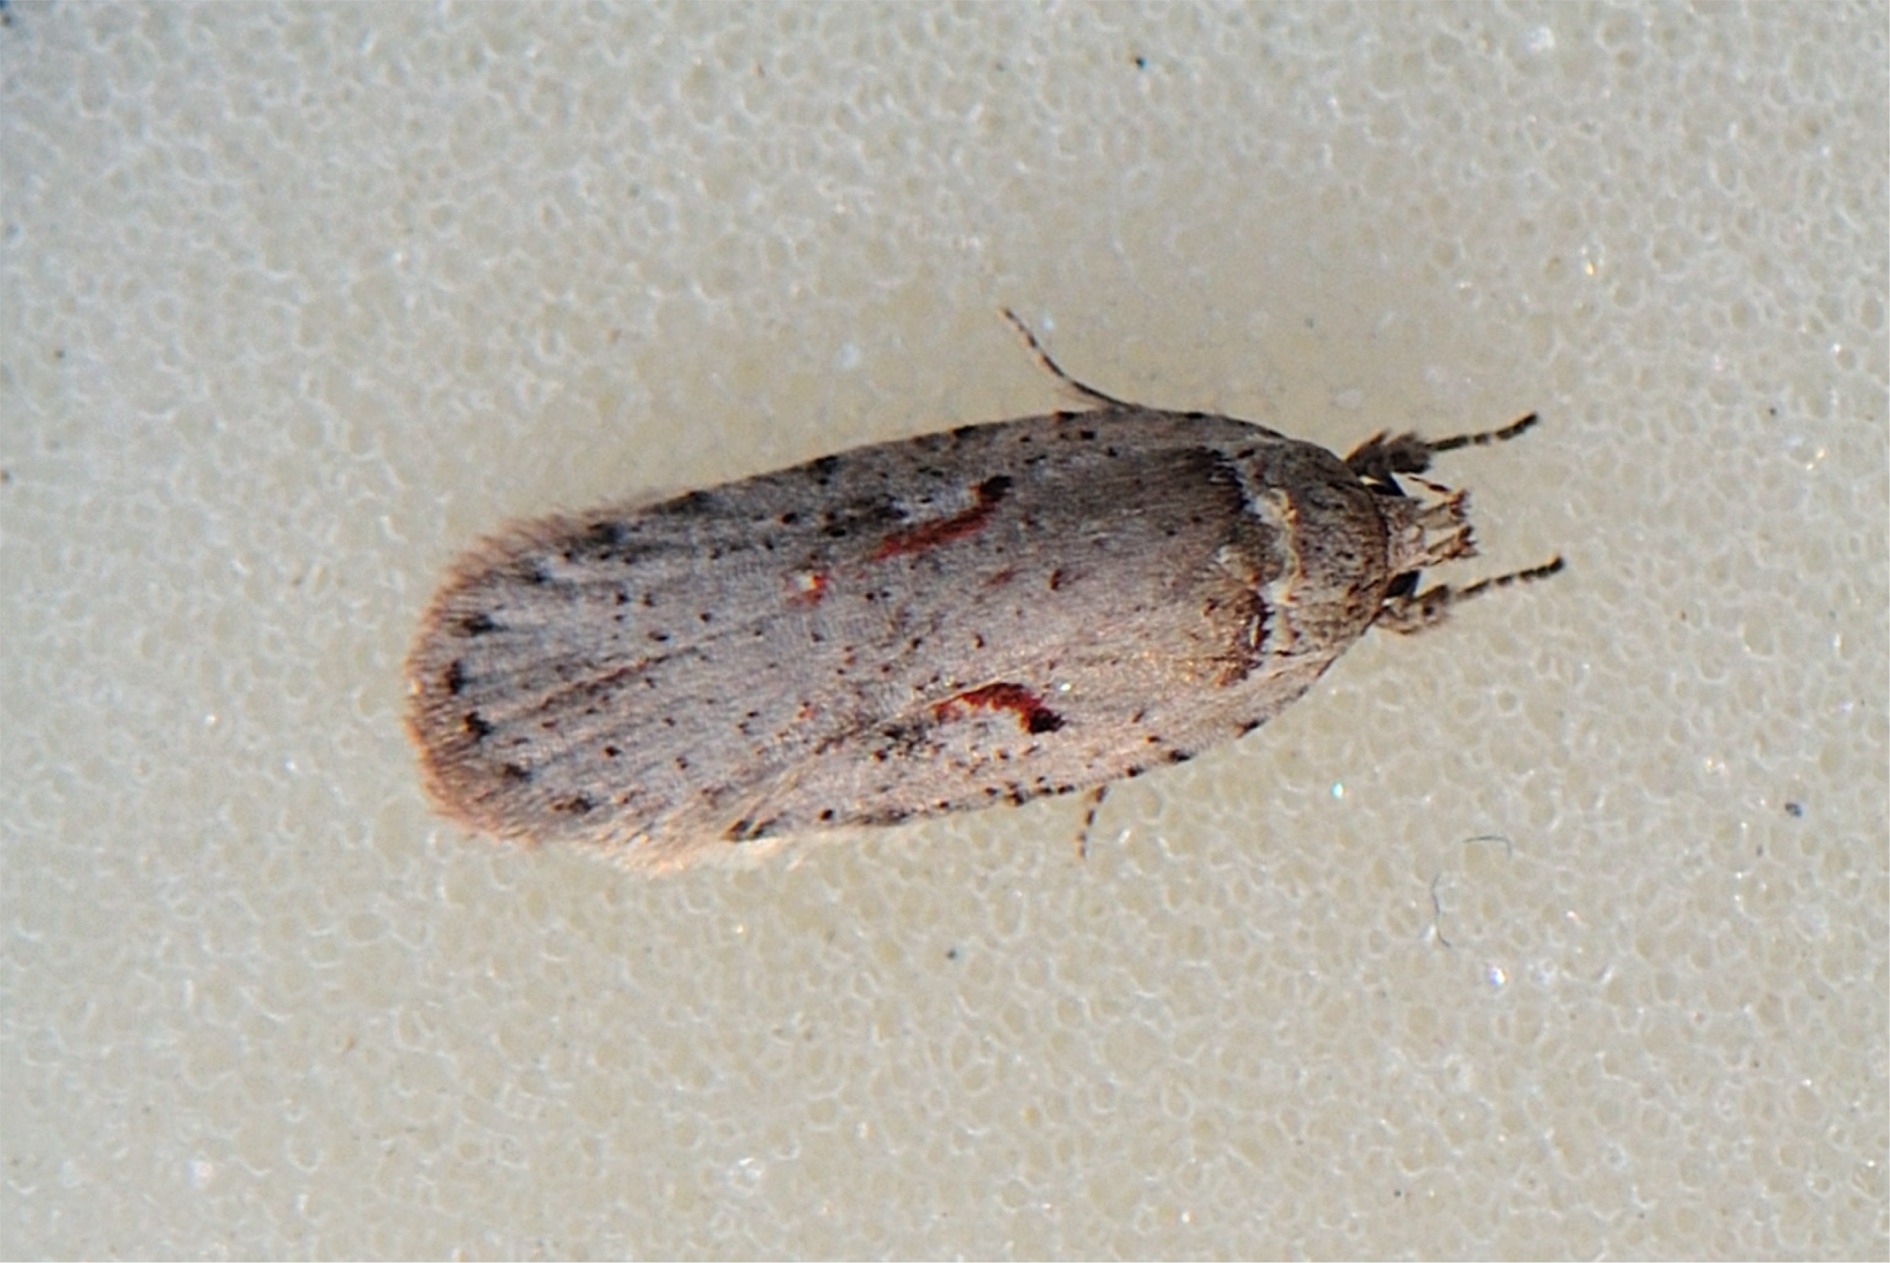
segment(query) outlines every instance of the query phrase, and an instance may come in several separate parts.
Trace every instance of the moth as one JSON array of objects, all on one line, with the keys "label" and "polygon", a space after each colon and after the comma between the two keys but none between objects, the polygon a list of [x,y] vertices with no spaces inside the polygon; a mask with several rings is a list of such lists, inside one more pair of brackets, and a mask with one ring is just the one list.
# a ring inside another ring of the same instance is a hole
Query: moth
[{"label": "moth", "polygon": [[574,843],[651,873],[756,852],[791,835],[846,826],[876,826],[1092,788],[1176,763],[1256,729],[1306,692],[1337,657],[1373,627],[1408,633],[1436,625],[1455,604],[1496,587],[1555,574],[1562,559],[1468,585],[1419,587],[1421,571],[1474,555],[1466,494],[1418,478],[1441,452],[1514,438],[1537,422],[1533,413],[1500,430],[1436,440],[1378,434],[1344,456],[1242,420],[1127,403],[1069,377],[1008,311],[1041,363],[1082,402],[1068,410],[867,446],[650,505],[609,507],[512,525],[460,557],[424,617],[405,668],[411,690],[407,719],[431,797],[444,814],[478,832],[525,843]]}]

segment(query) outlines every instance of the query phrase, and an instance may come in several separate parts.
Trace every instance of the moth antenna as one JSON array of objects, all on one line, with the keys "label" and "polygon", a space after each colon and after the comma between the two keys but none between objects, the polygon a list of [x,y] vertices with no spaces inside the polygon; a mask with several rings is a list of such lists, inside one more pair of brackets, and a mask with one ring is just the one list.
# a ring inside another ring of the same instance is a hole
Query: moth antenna
[{"label": "moth antenna", "polygon": [[1041,367],[1079,395],[1106,408],[1116,410],[1135,410],[1139,405],[1119,399],[1076,379],[1063,370],[1044,348],[1032,330],[1009,308],[1001,308],[1002,313],[1022,337]]}]

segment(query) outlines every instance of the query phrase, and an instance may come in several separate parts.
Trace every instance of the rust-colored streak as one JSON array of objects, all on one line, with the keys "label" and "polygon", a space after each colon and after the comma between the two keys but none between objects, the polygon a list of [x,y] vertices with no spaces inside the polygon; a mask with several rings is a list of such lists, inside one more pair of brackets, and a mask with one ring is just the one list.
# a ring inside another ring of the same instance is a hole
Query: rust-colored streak
[{"label": "rust-colored streak", "polygon": [[1034,734],[1053,732],[1063,728],[1065,720],[1028,689],[1016,683],[995,683],[965,692],[934,705],[932,709],[939,722],[949,722],[966,717],[968,712],[979,710],[994,711],[1009,711],[1015,715],[1022,730]]},{"label": "rust-colored streak", "polygon": [[920,525],[888,536],[879,545],[870,558],[875,562],[925,551],[973,534],[984,527],[1013,484],[1011,477],[1000,475],[985,480],[974,488],[972,506],[950,517]]}]

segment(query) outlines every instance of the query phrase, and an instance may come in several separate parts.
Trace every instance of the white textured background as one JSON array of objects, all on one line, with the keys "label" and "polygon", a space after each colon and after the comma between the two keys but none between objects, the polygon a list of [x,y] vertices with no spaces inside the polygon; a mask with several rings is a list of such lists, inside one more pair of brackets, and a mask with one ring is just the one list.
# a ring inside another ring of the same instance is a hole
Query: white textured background
[{"label": "white textured background", "polygon": [[[1886,1250],[1886,860],[1890,733],[1886,297],[1890,116],[1884,4],[1718,7],[89,8],[21,3],[0,26],[0,751],[4,751],[0,1246],[7,1255],[856,1255],[1879,1256]],[[1059,399],[995,313],[1015,304],[1073,371],[1120,395],[1247,416],[1341,448],[1384,424],[1445,431],[1543,411],[1537,435],[1443,465],[1478,496],[1484,572],[1567,554],[1563,578],[1475,605],[1435,636],[1368,639],[1288,715],[1234,748],[1113,794],[1084,864],[1070,852],[1080,805],[1045,803],[800,851],[761,870],[646,882],[569,854],[511,852],[462,837],[426,811],[400,727],[400,656],[443,564],[503,517],[718,481],[867,441],[1050,408]]]}]

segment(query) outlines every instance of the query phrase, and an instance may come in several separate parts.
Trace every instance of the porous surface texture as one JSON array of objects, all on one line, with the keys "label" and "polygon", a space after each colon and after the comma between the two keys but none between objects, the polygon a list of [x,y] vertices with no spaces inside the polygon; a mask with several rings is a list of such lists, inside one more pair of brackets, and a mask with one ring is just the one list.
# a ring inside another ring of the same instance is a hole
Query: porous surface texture
[{"label": "porous surface texture", "polygon": [[[1886,866],[1890,728],[1886,9],[1881,3],[1730,6],[73,6],[20,3],[0,11],[0,920],[0,1250],[11,1256],[1885,1256]],[[862,443],[1052,409],[1061,398],[996,313],[1012,305],[1074,373],[1121,397],[1246,417],[1341,450],[1383,426],[1446,433],[1543,413],[1526,439],[1445,457],[1436,475],[1471,490],[1482,552],[1452,579],[1567,557],[1562,576],[1469,605],[1434,633],[1368,637],[1287,714],[1235,745],[1112,793],[1077,858],[1081,803],[1056,800],[785,850],[761,866],[646,880],[577,854],[471,839],[429,812],[402,729],[402,654],[450,558],[507,519],[710,484]]]}]

